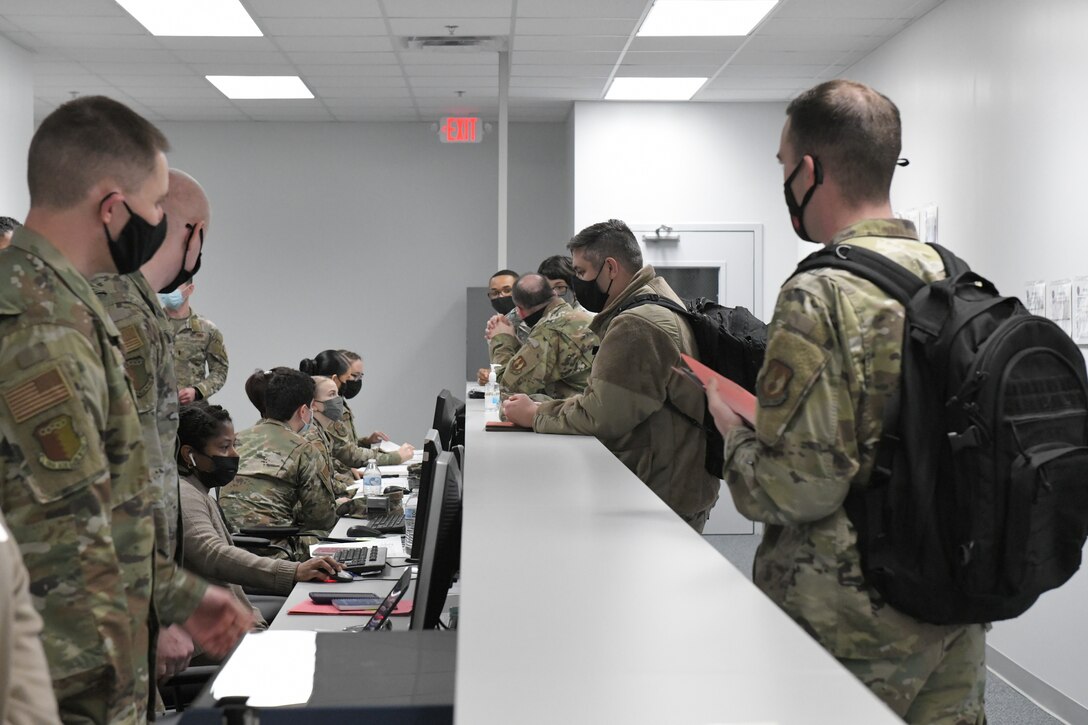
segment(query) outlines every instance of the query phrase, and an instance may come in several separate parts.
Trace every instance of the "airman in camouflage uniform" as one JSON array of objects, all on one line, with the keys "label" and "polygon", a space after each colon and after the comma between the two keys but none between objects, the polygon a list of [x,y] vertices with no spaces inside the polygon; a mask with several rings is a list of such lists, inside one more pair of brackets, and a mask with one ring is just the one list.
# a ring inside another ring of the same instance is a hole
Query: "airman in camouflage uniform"
[{"label": "airman in camouflage uniform", "polygon": [[597,335],[590,329],[588,316],[576,312],[561,298],[555,297],[544,309],[544,315],[532,328],[527,342],[520,345],[515,337],[506,332],[494,335],[489,343],[491,360],[504,366],[499,382],[503,396],[522,392],[539,400],[568,398],[583,392],[589,377],[595,349],[600,344]]},{"label": "airman in camouflage uniform", "polygon": [[133,385],[137,410],[144,433],[144,439],[154,496],[156,537],[160,549],[169,559],[175,556],[178,538],[178,470],[174,455],[178,422],[178,397],[167,319],[153,291],[142,273],[138,271],[127,275],[97,275],[91,281],[91,286],[120,332],[125,369]]},{"label": "airman in camouflage uniform", "polygon": [[[0,378],[0,480],[3,484],[1,506],[22,546],[36,606],[45,623],[42,639],[61,711],[66,719],[140,723],[146,715],[149,690],[148,658],[153,568],[165,573],[171,563],[154,554],[153,498],[140,426],[123,365],[121,335],[82,276],[48,241],[24,227],[17,231],[11,247],[0,258]],[[173,582],[163,574],[163,619],[182,622],[197,608],[206,587],[198,580]]]},{"label": "airman in camouflage uniform", "polygon": [[[899,387],[905,309],[873,284],[844,271],[825,269],[798,274],[782,287],[770,328],[765,361],[757,382],[758,407],[755,431],[739,423],[711,389],[708,396],[727,450],[724,476],[739,512],[766,525],[755,561],[753,581],[903,719],[913,723],[983,723],[984,635],[983,625],[941,626],[921,622],[891,607],[863,578],[855,530],[842,505],[851,488],[869,485],[886,406]],[[826,106],[829,101],[839,115],[865,109],[849,134],[855,144],[872,142],[874,159],[884,159],[885,185],[890,183],[899,144],[898,112],[890,101],[860,84],[836,80],[805,93],[790,105],[779,157],[788,176],[785,193],[795,201],[790,211],[799,234],[807,239],[806,220],[813,225],[814,238],[833,245],[846,242],[882,253],[930,282],[945,276],[937,252],[918,243],[912,223],[864,216],[876,212],[891,216],[886,187],[874,194],[886,201],[858,205],[841,170],[844,162],[825,138],[806,130],[836,123]],[[812,199],[819,212],[806,215],[801,198]],[[800,115],[801,131],[790,130]],[[863,173],[851,168],[850,178]]]},{"label": "airman in camouflage uniform", "polygon": [[222,334],[214,323],[191,310],[187,298],[179,318],[168,312],[170,326],[173,336],[175,367],[179,389],[191,387],[198,391],[197,399],[208,399],[223,387],[228,376],[229,362]]},{"label": "airman in camouflage uniform", "polygon": [[235,529],[251,526],[299,526],[301,536],[273,542],[292,551],[294,560],[303,561],[309,557],[309,545],[315,543],[317,538],[326,536],[336,522],[336,494],[331,484],[332,474],[327,461],[317,446],[283,422],[265,418],[249,429],[238,434],[237,450],[240,457],[238,473],[231,485],[223,490],[220,502],[224,514]]}]

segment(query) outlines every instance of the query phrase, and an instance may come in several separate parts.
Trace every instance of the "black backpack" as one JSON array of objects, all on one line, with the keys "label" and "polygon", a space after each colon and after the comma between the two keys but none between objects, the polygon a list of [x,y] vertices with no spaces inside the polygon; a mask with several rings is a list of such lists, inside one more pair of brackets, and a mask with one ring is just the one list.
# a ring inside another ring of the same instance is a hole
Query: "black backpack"
[{"label": "black backpack", "polygon": [[883,255],[845,243],[816,252],[801,262],[796,273],[828,267],[846,270],[877,285],[906,307],[900,391],[885,411],[883,432],[871,481],[850,491],[844,506],[855,528],[865,579],[894,607],[923,621],[939,624],[980,623],[1012,618],[1027,610],[1042,593],[1061,585],[1078,570],[1088,529],[1088,382],[1083,354],[1053,321],[1030,314],[1016,298],[1000,296],[993,284],[971,271],[965,263],[935,244],[949,277],[929,284]]},{"label": "black backpack", "polygon": [[[685,301],[686,307],[654,294],[635,296],[619,309],[617,314],[647,304],[654,304],[665,307],[685,317],[691,326],[698,351],[698,360],[754,394],[757,375],[762,366],[767,343],[767,326],[742,307],[728,308],[703,298]],[[708,409],[704,409],[704,421],[697,421],[679,409],[668,399],[666,404],[704,432],[707,441],[705,461],[706,471],[717,478],[721,478],[724,466],[724,442]]]}]

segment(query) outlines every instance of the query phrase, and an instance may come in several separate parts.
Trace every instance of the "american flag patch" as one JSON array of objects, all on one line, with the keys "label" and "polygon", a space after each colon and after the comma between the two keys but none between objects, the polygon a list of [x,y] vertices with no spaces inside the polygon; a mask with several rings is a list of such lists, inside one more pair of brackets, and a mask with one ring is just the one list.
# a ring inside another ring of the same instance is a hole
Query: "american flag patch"
[{"label": "american flag patch", "polygon": [[3,392],[3,397],[14,420],[18,424],[72,397],[72,392],[59,368],[53,368],[42,373]]},{"label": "american flag patch", "polygon": [[121,336],[122,348],[125,355],[139,349],[143,346],[143,342],[140,336],[135,324],[124,327],[119,331]]}]

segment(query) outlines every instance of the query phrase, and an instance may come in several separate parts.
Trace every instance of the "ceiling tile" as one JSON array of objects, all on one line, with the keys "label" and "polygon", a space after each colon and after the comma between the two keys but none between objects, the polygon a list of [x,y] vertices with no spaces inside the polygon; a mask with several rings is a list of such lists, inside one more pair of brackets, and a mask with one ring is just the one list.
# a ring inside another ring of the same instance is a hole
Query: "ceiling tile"
[{"label": "ceiling tile", "polygon": [[683,65],[701,65],[719,67],[729,59],[731,53],[725,52],[712,53],[702,52],[691,53],[687,52],[629,52],[623,56],[623,66],[654,66],[671,67]]},{"label": "ceiling tile", "polygon": [[617,52],[622,51],[628,40],[628,36],[544,36],[516,35],[513,50],[515,54],[522,51],[610,51]]},{"label": "ceiling tile", "polygon": [[652,0],[594,0],[590,2],[586,0],[519,0],[518,5],[519,27],[522,18],[560,18],[583,17],[610,18],[639,18]]},{"label": "ceiling tile", "polygon": [[66,55],[73,61],[82,62],[100,62],[157,63],[173,63],[178,60],[170,51],[159,49],[143,49],[108,47],[98,47],[94,48],[70,48]]},{"label": "ceiling tile", "polygon": [[497,52],[455,52],[408,50],[402,50],[397,54],[400,60],[405,66],[416,65],[486,65],[497,68],[498,56]]},{"label": "ceiling tile", "polygon": [[727,54],[744,45],[745,38],[727,37],[636,37],[631,42],[629,51],[715,52]]},{"label": "ceiling tile", "polygon": [[272,18],[264,20],[261,24],[264,31],[273,37],[282,36],[385,36],[387,32],[385,22],[379,18],[344,18],[340,17],[318,18],[308,18],[286,19]]},{"label": "ceiling tile", "polygon": [[84,67],[90,72],[105,76],[128,74],[137,75],[170,76],[174,75],[185,68],[175,63],[144,63],[106,62],[95,61],[83,63]]},{"label": "ceiling tile", "polygon": [[517,35],[629,35],[633,32],[637,19],[625,18],[524,18],[518,20],[516,28]]},{"label": "ceiling tile", "polygon": [[[28,15],[19,17],[16,22],[23,30],[42,35],[63,34],[108,35],[143,35],[151,38],[146,29],[127,13],[109,16],[88,16],[81,13],[59,15]],[[11,18],[6,11],[2,14]]]},{"label": "ceiling tile", "polygon": [[22,16],[26,15],[41,16],[127,16],[126,12],[112,0],[3,0],[0,13],[6,16]]},{"label": "ceiling tile", "polygon": [[204,37],[166,36],[154,38],[158,45],[167,50],[190,51],[273,51],[279,49],[270,37]]},{"label": "ceiling tile", "polygon": [[384,36],[363,36],[359,37],[337,36],[304,36],[300,37],[276,37],[276,45],[281,49],[288,52],[300,51],[351,52],[393,52],[393,45],[389,38]]},{"label": "ceiling tile", "polygon": [[780,3],[775,13],[775,18],[820,18],[833,17],[856,18],[907,18],[917,16],[912,8],[918,4],[918,0],[821,0],[817,2],[794,2]]},{"label": "ceiling tile", "polygon": [[873,18],[825,17],[814,18],[783,18],[773,17],[766,21],[760,29],[760,35],[800,37],[812,36],[869,35],[887,36],[899,31],[908,21],[904,20]]},{"label": "ceiling tile", "polygon": [[213,64],[219,65],[240,64],[280,65],[287,63],[287,58],[284,53],[277,51],[242,51],[220,50],[184,51],[174,51],[175,56],[184,63],[200,64],[204,65]]},{"label": "ceiling tile", "polygon": [[498,86],[497,77],[477,76],[462,77],[458,76],[432,76],[416,77],[409,77],[409,84],[414,89],[432,88],[451,89],[464,89],[468,88],[479,89],[485,89],[497,93]]},{"label": "ceiling tile", "polygon": [[38,47],[55,49],[82,48],[105,48],[160,49],[161,47],[153,36],[147,35],[121,35],[87,34],[57,34],[37,35],[41,43]]},{"label": "ceiling tile", "polygon": [[601,88],[602,78],[591,78],[560,76],[546,76],[536,77],[514,76],[511,80],[511,89],[542,87],[551,88],[567,88],[571,90]]},{"label": "ceiling tile", "polygon": [[357,53],[341,52],[292,52],[289,56],[290,60],[300,65],[340,65],[351,66],[366,65],[370,66],[383,65],[395,65],[397,61],[394,52],[361,52]]},{"label": "ceiling tile", "polygon": [[370,89],[386,89],[407,88],[406,82],[400,75],[394,76],[352,77],[323,75],[323,76],[307,76],[303,77],[307,85],[314,93],[323,97],[338,97],[345,91],[349,91],[353,89],[363,90]]},{"label": "ceiling tile", "polygon": [[364,65],[360,64],[354,65],[328,64],[302,63],[295,63],[298,71],[303,77],[318,76],[340,76],[346,78],[357,78],[402,77],[401,67],[395,65]]},{"label": "ceiling tile", "polygon": [[505,36],[509,34],[510,24],[509,18],[438,17],[434,18],[393,18],[389,20],[390,27],[395,35],[406,36],[449,36],[447,25],[458,25],[455,35],[462,36],[482,35],[487,36]]},{"label": "ceiling tile", "polygon": [[555,52],[551,51],[524,51],[514,52],[511,59],[513,64],[520,65],[603,65],[614,64],[620,59],[620,53],[612,51],[588,51]]},{"label": "ceiling tile", "polygon": [[389,18],[442,18],[448,16],[451,10],[455,10],[460,18],[509,18],[512,11],[512,0],[458,0],[454,3],[441,0],[385,0],[385,11]]},{"label": "ceiling tile", "polygon": [[521,77],[567,75],[571,77],[600,78],[607,78],[612,72],[614,65],[606,65],[552,66],[534,66],[530,65],[518,66],[512,66],[512,78]]},{"label": "ceiling tile", "polygon": [[820,34],[810,36],[757,36],[750,38],[748,43],[744,45],[745,50],[772,51],[839,51],[860,50],[869,51],[880,45],[886,39],[880,36],[848,35],[826,36]]},{"label": "ceiling tile", "polygon": [[498,73],[497,65],[487,66],[481,66],[453,65],[449,66],[437,65],[415,65],[404,67],[409,78],[436,77],[477,77],[498,78]]},{"label": "ceiling tile", "polygon": [[745,48],[736,55],[730,64],[735,66],[744,65],[787,65],[791,66],[808,65],[827,65],[839,62],[843,55],[842,51],[805,51],[801,52],[783,51],[762,51]]},{"label": "ceiling tile", "polygon": [[342,18],[354,18],[381,17],[381,12],[378,0],[306,0],[302,3],[298,0],[246,0],[246,4],[254,18],[321,18],[325,17]]},{"label": "ceiling tile", "polygon": [[772,65],[731,65],[725,67],[719,76],[721,78],[728,78],[732,77],[745,78],[800,77],[809,76],[815,78],[830,66],[825,65],[807,66]]},{"label": "ceiling tile", "polygon": [[619,77],[704,77],[708,78],[716,73],[720,69],[720,64],[679,64],[667,66],[651,66],[637,65],[629,66],[625,64],[620,66],[616,74]]},{"label": "ceiling tile", "polygon": [[795,93],[779,90],[729,90],[698,93],[695,101],[714,101],[749,102],[788,101],[799,92],[808,86],[798,88]]}]

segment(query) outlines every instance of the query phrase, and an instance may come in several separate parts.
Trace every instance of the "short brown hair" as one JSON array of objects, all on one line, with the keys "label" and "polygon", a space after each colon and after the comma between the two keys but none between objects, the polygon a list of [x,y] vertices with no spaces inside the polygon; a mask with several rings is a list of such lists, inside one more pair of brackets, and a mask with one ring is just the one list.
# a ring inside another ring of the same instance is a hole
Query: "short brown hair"
[{"label": "short brown hair", "polygon": [[595,264],[599,264],[609,257],[613,257],[627,272],[636,273],[643,267],[642,253],[634,234],[622,220],[610,219],[585,228],[576,234],[566,246],[571,252],[581,249],[586,258]]},{"label": "short brown hair", "polygon": [[64,103],[45,118],[35,133],[30,146],[28,161],[28,181],[31,205],[65,209],[76,205],[96,183],[105,178],[112,178],[127,191],[137,189],[155,169],[156,153],[169,151],[169,142],[158,128],[123,104],[103,96],[86,96]]},{"label": "short brown hair", "polygon": [[787,106],[786,113],[790,120],[788,140],[799,157],[808,154],[818,158],[825,170],[830,170],[845,198],[849,203],[880,202],[888,200],[892,178],[901,149],[901,122],[898,108],[890,99],[864,84],[838,79],[820,84],[802,93]]}]

